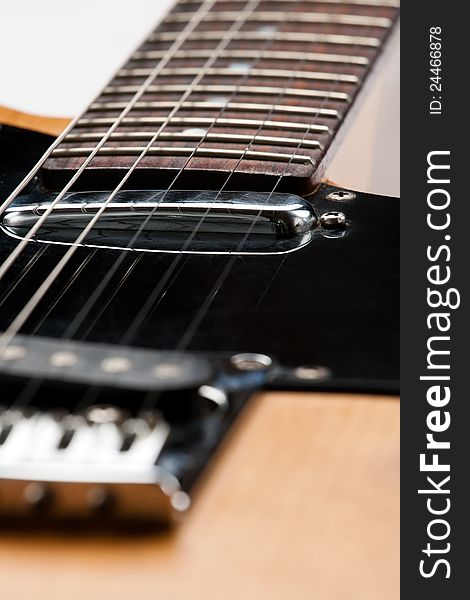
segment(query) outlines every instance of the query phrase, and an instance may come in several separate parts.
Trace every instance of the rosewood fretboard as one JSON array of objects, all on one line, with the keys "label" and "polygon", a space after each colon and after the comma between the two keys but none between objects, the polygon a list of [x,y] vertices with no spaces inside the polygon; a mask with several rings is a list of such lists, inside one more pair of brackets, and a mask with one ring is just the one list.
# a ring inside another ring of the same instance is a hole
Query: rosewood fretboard
[{"label": "rosewood fretboard", "polygon": [[108,132],[109,136],[86,169],[81,183],[98,188],[116,184],[126,171],[137,161],[132,184],[155,188],[168,185],[180,171],[175,187],[219,187],[230,177],[227,187],[263,188],[281,177],[291,189],[308,189],[322,174],[322,161],[354,99],[391,30],[398,13],[398,0],[286,0],[236,1],[180,0],[173,9],[145,41],[82,116],[45,165],[46,182],[57,186],[79,168]]}]

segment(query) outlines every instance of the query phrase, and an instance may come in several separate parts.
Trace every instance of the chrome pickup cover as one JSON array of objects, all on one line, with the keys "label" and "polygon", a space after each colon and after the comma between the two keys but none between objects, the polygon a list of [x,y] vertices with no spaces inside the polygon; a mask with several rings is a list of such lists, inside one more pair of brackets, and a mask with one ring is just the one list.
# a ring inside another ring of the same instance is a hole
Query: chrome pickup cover
[{"label": "chrome pickup cover", "polygon": [[17,198],[5,212],[0,225],[4,233],[22,239],[32,227],[41,224],[32,241],[73,245],[78,236],[97,214],[97,218],[82,246],[151,252],[274,254],[296,250],[310,241],[318,220],[312,205],[297,195],[273,193],[193,191],[122,191],[111,197],[111,192],[73,192],[58,200],[58,194],[34,194]]}]

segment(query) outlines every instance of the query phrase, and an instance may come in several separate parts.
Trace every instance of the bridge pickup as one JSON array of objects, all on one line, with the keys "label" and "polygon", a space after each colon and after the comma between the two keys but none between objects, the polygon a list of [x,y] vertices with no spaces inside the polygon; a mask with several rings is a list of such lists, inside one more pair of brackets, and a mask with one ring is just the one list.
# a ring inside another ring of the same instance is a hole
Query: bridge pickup
[{"label": "bridge pickup", "polygon": [[1,225],[4,232],[17,238],[24,238],[33,227],[39,225],[33,241],[72,245],[85,228],[91,224],[90,231],[82,244],[87,246],[139,251],[201,253],[280,253],[297,249],[309,242],[319,221],[311,204],[296,195],[272,193],[195,191],[121,191],[110,199],[111,192],[77,192],[68,194],[58,200],[57,194],[34,194],[20,197],[14,201],[4,214]]},{"label": "bridge pickup", "polygon": [[75,384],[94,385],[115,388],[151,391],[194,388],[208,382],[212,375],[212,365],[206,358],[187,353],[167,352],[124,346],[113,346],[104,344],[69,340],[65,342],[58,340],[36,336],[17,335],[11,343],[3,349],[0,345],[0,374],[12,377],[39,378],[43,380],[57,381]]}]

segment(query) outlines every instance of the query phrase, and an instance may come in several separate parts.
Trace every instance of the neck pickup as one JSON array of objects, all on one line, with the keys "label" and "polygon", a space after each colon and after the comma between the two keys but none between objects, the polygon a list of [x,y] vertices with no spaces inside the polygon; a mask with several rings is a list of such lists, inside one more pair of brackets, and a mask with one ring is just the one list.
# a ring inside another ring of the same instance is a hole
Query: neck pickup
[{"label": "neck pickup", "polygon": [[23,238],[32,227],[43,222],[35,237],[36,242],[72,245],[82,231],[90,226],[90,232],[83,242],[85,246],[143,251],[160,251],[194,253],[206,252],[217,253],[278,253],[297,249],[309,241],[318,222],[313,206],[298,196],[283,194],[256,193],[157,191],[123,191],[110,198],[110,192],[78,192],[67,195],[58,202],[56,194],[42,194],[19,197],[5,213],[1,225],[2,229],[11,236]]}]

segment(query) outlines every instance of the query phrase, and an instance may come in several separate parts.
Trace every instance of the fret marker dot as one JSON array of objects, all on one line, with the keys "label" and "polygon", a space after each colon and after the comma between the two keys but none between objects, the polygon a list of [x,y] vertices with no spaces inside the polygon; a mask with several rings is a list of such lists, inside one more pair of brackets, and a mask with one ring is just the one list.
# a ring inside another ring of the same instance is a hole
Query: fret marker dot
[{"label": "fret marker dot", "polygon": [[274,33],[278,31],[278,29],[276,26],[272,25],[261,25],[258,29],[258,31],[265,33]]},{"label": "fret marker dot", "polygon": [[207,102],[221,104],[225,104],[228,102],[228,98],[223,96],[213,96],[215,97],[210,97]]},{"label": "fret marker dot", "polygon": [[202,128],[190,128],[183,130],[183,132],[182,132],[184,135],[199,136],[203,137],[207,132],[207,130]]},{"label": "fret marker dot", "polygon": [[247,73],[251,68],[251,64],[242,62],[234,62],[229,65],[230,69]]}]

